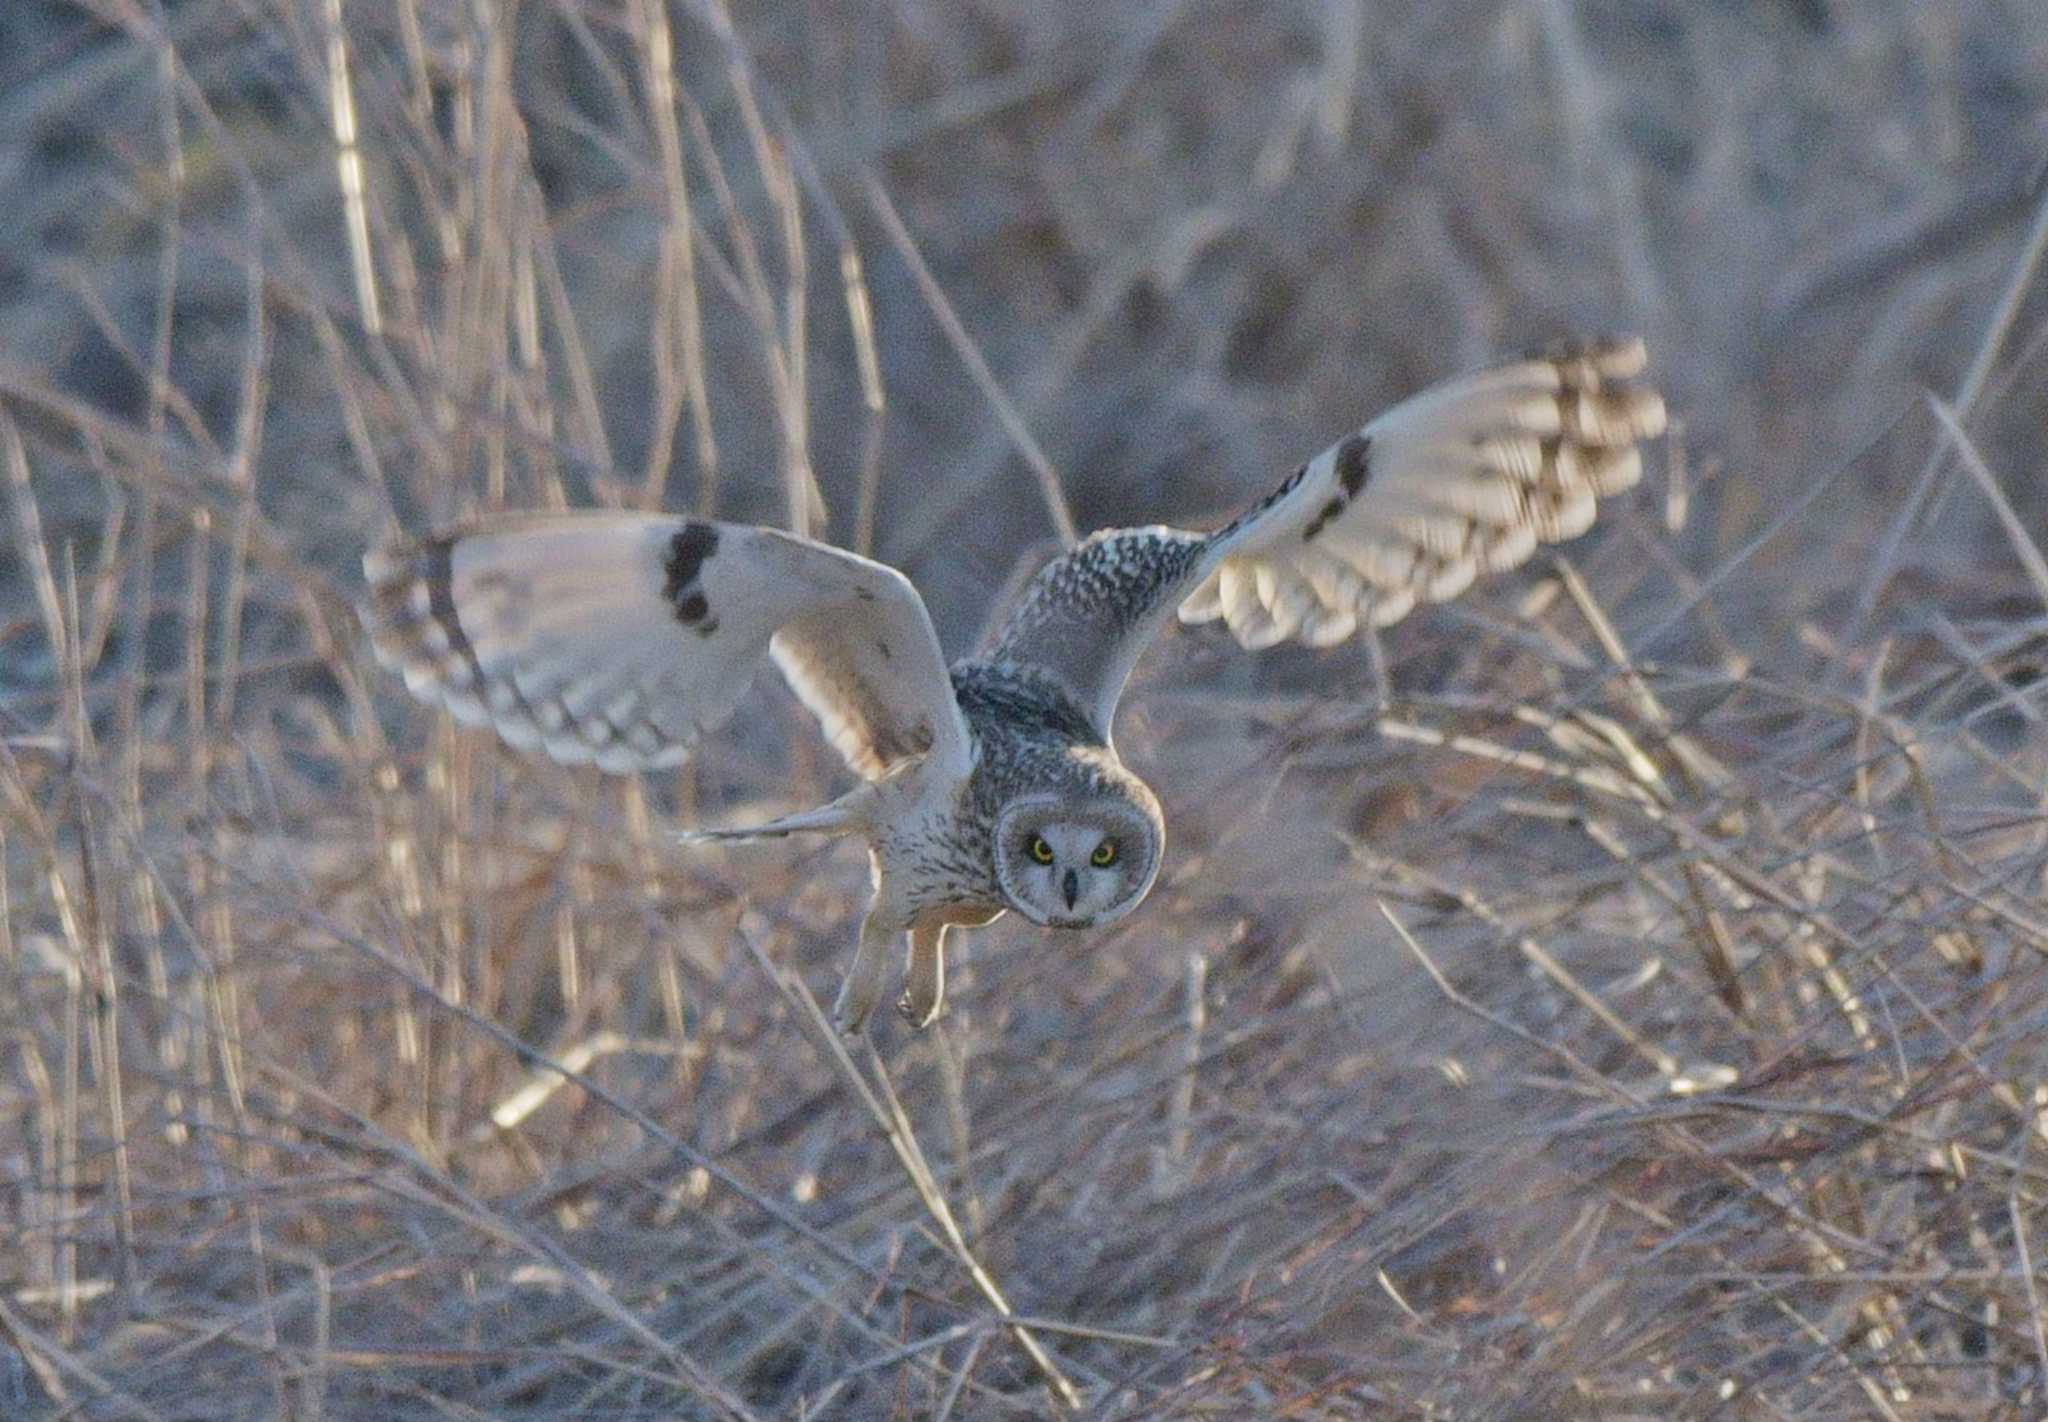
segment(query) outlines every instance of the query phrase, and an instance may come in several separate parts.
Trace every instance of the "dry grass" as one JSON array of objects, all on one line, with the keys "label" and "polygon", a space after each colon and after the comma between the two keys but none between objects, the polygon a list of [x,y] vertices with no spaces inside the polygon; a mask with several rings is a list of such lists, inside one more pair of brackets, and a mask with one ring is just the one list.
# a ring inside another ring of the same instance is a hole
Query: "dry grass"
[{"label": "dry grass", "polygon": [[[0,1414],[10,1418],[1385,1417],[2035,1418],[2048,1402],[2040,1265],[2048,1224],[2048,735],[2042,734],[2044,359],[2048,30],[2032,0],[1898,3],[898,4],[890,7],[541,0],[501,8],[324,0],[98,1],[0,12],[0,455],[10,487],[0,558]],[[1143,673],[1120,742],[1164,797],[1175,842],[1150,904],[1109,932],[1057,936],[1006,923],[968,938],[941,1026],[848,1057],[815,1012],[850,949],[866,873],[844,846],[683,855],[664,825],[823,797],[839,774],[774,687],[684,775],[630,785],[525,762],[412,706],[370,670],[350,612],[358,552],[382,528],[494,505],[641,502],[809,527],[909,567],[964,650],[1010,569],[1076,527],[1222,511],[1381,402],[1502,349],[1603,327],[1643,330],[1682,425],[1662,469],[1568,560],[1403,625],[1382,646],[1255,657],[1179,632]]]}]

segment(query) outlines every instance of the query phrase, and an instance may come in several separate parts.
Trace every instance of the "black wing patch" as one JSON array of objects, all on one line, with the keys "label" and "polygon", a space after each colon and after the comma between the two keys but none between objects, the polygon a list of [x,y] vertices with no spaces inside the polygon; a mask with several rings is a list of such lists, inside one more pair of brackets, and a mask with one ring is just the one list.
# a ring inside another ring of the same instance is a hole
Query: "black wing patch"
[{"label": "black wing patch", "polygon": [[705,637],[713,636],[719,625],[699,584],[704,563],[716,553],[718,542],[717,529],[708,523],[688,522],[673,536],[665,563],[664,595],[674,609],[678,621]]}]

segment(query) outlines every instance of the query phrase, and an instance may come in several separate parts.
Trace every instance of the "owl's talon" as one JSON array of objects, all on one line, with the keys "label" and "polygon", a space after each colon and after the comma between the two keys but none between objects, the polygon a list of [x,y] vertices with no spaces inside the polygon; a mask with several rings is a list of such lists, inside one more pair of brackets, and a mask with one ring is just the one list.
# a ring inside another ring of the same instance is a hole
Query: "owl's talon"
[{"label": "owl's talon", "polygon": [[914,1000],[910,992],[906,991],[897,1001],[897,1012],[912,1029],[921,1031],[930,1026],[940,1014],[942,1002],[936,1001],[926,1004]]},{"label": "owl's talon", "polygon": [[838,1033],[849,1040],[857,1040],[862,1034],[872,1010],[872,1003],[857,1003],[850,1001],[847,989],[851,984],[850,980],[843,988],[833,1008],[833,1024]]}]

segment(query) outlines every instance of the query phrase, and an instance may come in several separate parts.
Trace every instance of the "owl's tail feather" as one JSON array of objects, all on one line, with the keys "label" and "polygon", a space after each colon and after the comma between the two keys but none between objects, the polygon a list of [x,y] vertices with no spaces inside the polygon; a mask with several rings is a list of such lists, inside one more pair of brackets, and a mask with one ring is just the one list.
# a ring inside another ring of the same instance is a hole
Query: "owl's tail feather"
[{"label": "owl's tail feather", "polygon": [[796,833],[847,834],[866,828],[869,822],[865,809],[872,795],[872,786],[864,785],[841,798],[814,809],[784,816],[753,826],[693,829],[680,832],[678,838],[686,845],[739,843],[783,838]]}]

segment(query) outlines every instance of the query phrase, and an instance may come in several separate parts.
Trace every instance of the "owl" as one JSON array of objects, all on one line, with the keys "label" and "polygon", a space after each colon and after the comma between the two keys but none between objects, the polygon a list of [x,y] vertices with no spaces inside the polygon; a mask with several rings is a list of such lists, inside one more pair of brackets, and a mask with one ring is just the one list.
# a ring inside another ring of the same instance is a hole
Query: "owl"
[{"label": "owl", "polygon": [[418,695],[522,748],[620,773],[676,766],[729,714],[767,657],[861,782],[831,803],[753,827],[690,832],[696,843],[801,835],[858,835],[870,850],[873,893],[834,1011],[842,1031],[860,1032],[880,998],[894,945],[908,948],[901,1014],[923,1028],[942,1008],[947,930],[991,921],[1010,909],[1044,928],[1085,929],[1119,920],[1143,901],[1160,871],[1165,829],[1158,797],[1119,757],[1111,733],[1120,695],[1135,663],[1172,615],[1191,625],[1220,621],[1247,650],[1293,640],[1325,648],[1524,562],[1537,547],[1585,532],[1600,500],[1641,477],[1641,444],[1664,431],[1664,402],[1640,380],[1646,351],[1632,341],[1574,347],[1453,378],[1399,404],[1305,463],[1241,515],[1209,534],[1159,526],[1099,531],[1037,572],[984,653],[947,665],[921,595],[901,572],[850,552],[767,528],[637,512],[502,515],[368,552],[365,622],[377,656]]}]

